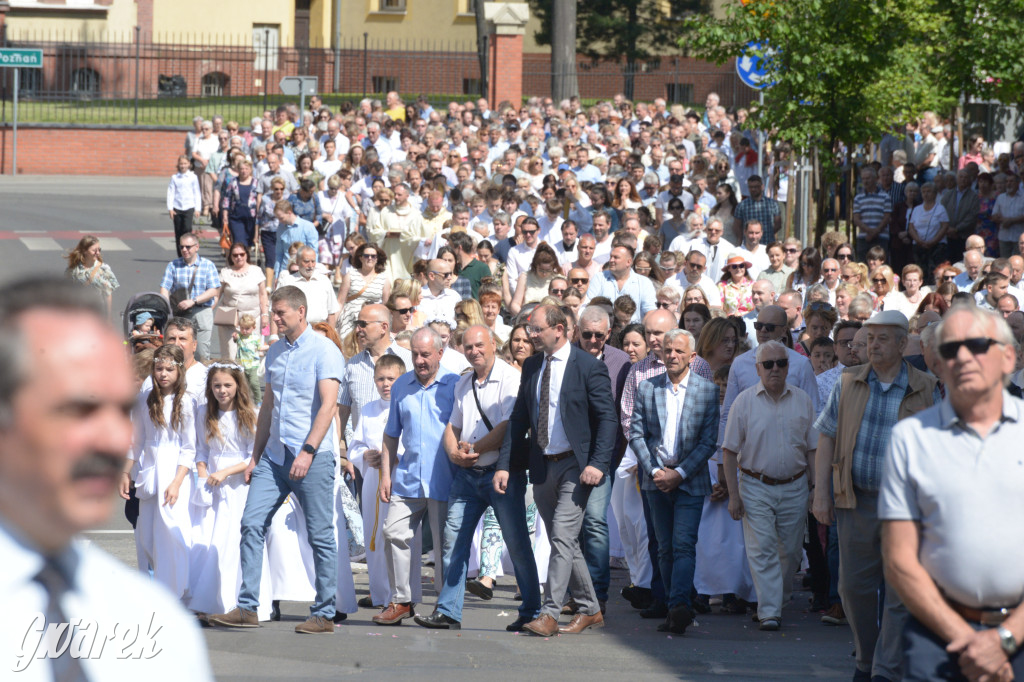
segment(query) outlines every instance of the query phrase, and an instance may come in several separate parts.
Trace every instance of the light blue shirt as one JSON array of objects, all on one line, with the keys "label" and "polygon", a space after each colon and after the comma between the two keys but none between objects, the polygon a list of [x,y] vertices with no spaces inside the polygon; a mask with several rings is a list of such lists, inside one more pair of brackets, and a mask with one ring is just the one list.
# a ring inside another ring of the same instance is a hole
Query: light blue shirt
[{"label": "light blue shirt", "polygon": [[400,438],[405,450],[393,474],[392,493],[404,498],[426,498],[443,501],[448,501],[454,469],[443,447],[442,437],[454,403],[454,392],[459,376],[440,366],[434,380],[429,386],[423,386],[412,371],[401,376],[392,387],[390,412],[384,434],[394,438]]},{"label": "light blue shirt", "polygon": [[282,270],[287,271],[289,260],[288,250],[292,243],[300,241],[314,250],[318,249],[319,235],[311,222],[296,216],[295,223],[287,226],[282,224],[278,226],[278,231],[276,247],[275,278],[279,275]]},{"label": "light blue shirt", "polygon": [[603,271],[600,277],[592,278],[588,290],[588,295],[591,299],[600,296],[604,296],[614,301],[621,296],[629,295],[638,306],[631,319],[631,323],[639,323],[648,312],[657,309],[656,293],[652,281],[648,278],[631,271],[627,280],[620,291],[614,276],[610,271]]},{"label": "light blue shirt", "polygon": [[[341,381],[345,367],[344,358],[335,344],[308,326],[292,344],[283,336],[271,346],[266,355],[266,383],[273,391],[274,402],[270,436],[264,452],[274,464],[283,465],[286,447],[293,455],[298,454],[308,435],[322,402],[317,385],[320,380],[331,379]],[[325,453],[335,454],[334,438],[329,433],[318,446],[318,456]]]}]

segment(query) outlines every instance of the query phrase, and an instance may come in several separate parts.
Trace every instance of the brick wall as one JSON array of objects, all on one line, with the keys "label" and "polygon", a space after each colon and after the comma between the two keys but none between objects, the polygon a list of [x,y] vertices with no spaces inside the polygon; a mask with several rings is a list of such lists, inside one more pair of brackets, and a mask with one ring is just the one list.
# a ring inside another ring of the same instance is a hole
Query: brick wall
[{"label": "brick wall", "polygon": [[[186,129],[158,128],[82,127],[38,124],[20,124],[18,130],[18,174],[51,174],[141,176],[171,176],[175,171],[176,157],[183,153]],[[0,126],[0,169],[6,176],[12,172],[13,132],[9,125]]]}]

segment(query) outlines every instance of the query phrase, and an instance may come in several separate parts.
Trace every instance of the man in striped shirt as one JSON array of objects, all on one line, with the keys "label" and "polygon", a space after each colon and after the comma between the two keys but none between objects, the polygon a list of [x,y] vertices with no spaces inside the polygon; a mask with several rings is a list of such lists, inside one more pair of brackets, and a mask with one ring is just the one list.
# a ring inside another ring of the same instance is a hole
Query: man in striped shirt
[{"label": "man in striped shirt", "polygon": [[863,191],[854,197],[853,221],[858,230],[856,245],[857,259],[865,263],[867,251],[878,244],[888,251],[889,238],[888,229],[892,216],[892,205],[889,193],[878,187],[878,174],[873,167],[868,166],[861,170],[861,176]]}]

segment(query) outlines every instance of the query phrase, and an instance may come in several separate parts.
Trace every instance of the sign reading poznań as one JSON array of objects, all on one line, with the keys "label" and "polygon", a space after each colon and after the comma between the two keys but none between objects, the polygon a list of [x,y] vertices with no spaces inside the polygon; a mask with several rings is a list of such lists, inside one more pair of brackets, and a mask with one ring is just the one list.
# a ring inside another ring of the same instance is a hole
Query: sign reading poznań
[{"label": "sign reading pozna\u0144", "polygon": [[0,48],[0,68],[4,67],[31,68],[43,68],[43,50],[30,48]]}]

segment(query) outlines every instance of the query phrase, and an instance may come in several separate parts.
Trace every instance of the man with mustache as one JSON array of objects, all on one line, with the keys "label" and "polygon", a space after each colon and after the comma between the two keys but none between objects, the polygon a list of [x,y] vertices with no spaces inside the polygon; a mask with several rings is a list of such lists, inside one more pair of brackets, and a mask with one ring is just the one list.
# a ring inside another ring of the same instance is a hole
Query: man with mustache
[{"label": "man with mustache", "polygon": [[[32,679],[43,677],[68,680],[164,677],[169,664],[190,679],[212,680],[205,643],[192,617],[176,601],[139,572],[130,569],[93,546],[73,541],[81,533],[102,524],[109,517],[133,431],[129,416],[135,390],[120,336],[107,324],[105,309],[87,290],[64,280],[37,277],[0,287],[0,553],[4,558],[0,579],[9,613],[0,628],[0,656],[21,672],[33,667]],[[139,628],[138,647],[93,646],[114,632],[114,628]],[[72,337],[66,333],[70,324],[77,331]]]}]

